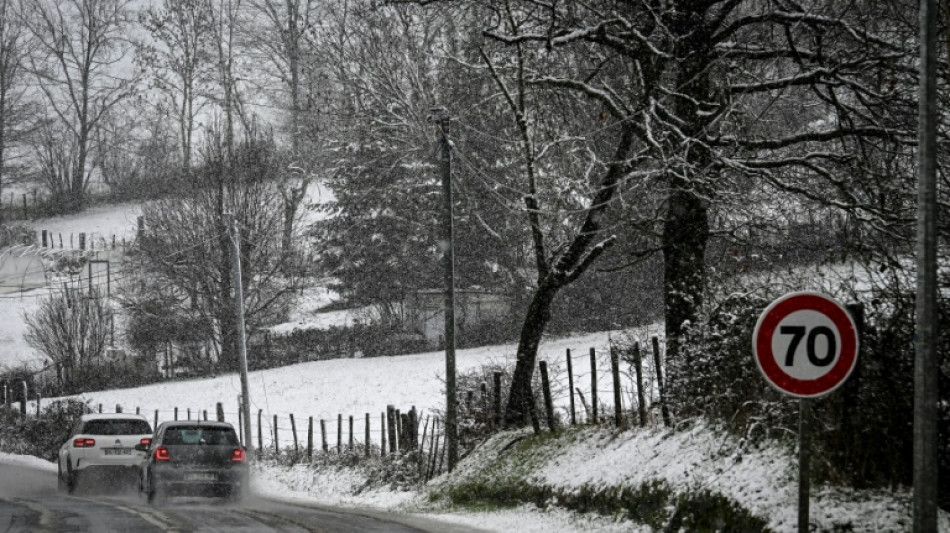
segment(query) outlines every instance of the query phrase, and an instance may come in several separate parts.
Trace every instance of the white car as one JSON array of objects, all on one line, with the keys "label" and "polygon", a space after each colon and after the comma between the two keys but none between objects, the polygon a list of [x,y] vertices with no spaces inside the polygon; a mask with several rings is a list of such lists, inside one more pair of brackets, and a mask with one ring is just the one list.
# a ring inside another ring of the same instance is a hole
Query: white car
[{"label": "white car", "polygon": [[58,454],[58,486],[61,491],[72,493],[79,483],[79,479],[95,472],[110,475],[120,474],[135,475],[146,453],[134,448],[139,444],[149,445],[152,437],[152,429],[147,419],[140,414],[84,414],[71,432],[71,436],[60,448]]}]

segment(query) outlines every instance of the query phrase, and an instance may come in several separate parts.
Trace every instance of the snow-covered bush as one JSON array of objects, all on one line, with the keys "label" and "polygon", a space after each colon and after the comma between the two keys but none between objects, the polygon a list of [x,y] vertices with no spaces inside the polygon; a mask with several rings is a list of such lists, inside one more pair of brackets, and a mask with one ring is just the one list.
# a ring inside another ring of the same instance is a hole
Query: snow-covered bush
[{"label": "snow-covered bush", "polygon": [[22,416],[14,409],[0,407],[0,451],[19,454],[32,455],[48,460],[55,460],[58,449],[66,440],[81,415],[91,411],[86,403],[76,400],[59,400],[51,403],[43,410],[40,417]]}]

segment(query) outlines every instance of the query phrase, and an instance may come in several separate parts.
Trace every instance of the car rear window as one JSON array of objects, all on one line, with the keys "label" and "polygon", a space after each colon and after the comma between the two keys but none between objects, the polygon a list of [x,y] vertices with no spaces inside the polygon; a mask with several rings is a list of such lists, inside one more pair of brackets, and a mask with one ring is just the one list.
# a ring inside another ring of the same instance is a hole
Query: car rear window
[{"label": "car rear window", "polygon": [[133,435],[152,434],[151,426],[147,422],[140,420],[107,420],[90,420],[85,422],[82,427],[80,433],[90,435]]},{"label": "car rear window", "polygon": [[233,429],[227,428],[191,427],[176,427],[167,429],[163,440],[163,444],[168,445],[229,445],[238,446],[239,442]]}]

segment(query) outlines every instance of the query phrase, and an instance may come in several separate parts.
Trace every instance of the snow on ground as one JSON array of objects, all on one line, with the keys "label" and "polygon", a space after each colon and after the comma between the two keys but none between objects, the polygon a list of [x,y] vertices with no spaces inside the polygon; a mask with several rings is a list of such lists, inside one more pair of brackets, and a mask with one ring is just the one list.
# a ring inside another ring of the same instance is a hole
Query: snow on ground
[{"label": "snow on ground", "polygon": [[24,466],[50,472],[57,473],[57,467],[55,463],[34,456],[26,455],[18,455],[0,452],[0,463]]},{"label": "snow on ground", "polygon": [[35,290],[25,293],[0,295],[0,339],[0,368],[19,366],[25,364],[30,364],[36,367],[40,366],[40,359],[33,349],[26,343],[24,336],[27,328],[23,317],[25,313],[32,313],[37,307],[41,296],[45,295],[46,291]]},{"label": "snow on ground", "polygon": [[[279,440],[290,443],[292,436],[288,415],[293,414],[300,429],[309,416],[327,420],[328,432],[336,432],[337,415],[343,415],[345,426],[349,415],[356,417],[356,432],[362,436],[365,413],[371,414],[371,428],[377,430],[379,415],[389,403],[406,412],[413,405],[424,414],[443,407],[445,366],[444,351],[361,359],[339,359],[302,363],[286,367],[249,372],[249,381],[252,417],[261,409],[265,447],[271,440],[273,415],[279,415]],[[213,417],[216,402],[222,402],[228,419],[235,420],[241,379],[234,373],[214,378],[163,382],[143,387],[86,393],[79,397],[97,408],[100,403],[110,413],[118,403],[127,413],[138,408],[151,420],[158,409],[160,420],[173,419],[175,406],[179,408],[179,415],[184,418],[189,407],[194,416],[206,409]],[[567,349],[584,354],[591,347],[604,354],[611,333],[605,332],[560,339],[547,339],[541,345],[539,358],[561,362]],[[487,347],[457,350],[456,356],[457,372],[463,373],[486,364],[499,363],[514,365],[515,345],[498,345]],[[589,386],[579,382],[576,386],[588,392]]]},{"label": "snow on ground", "polygon": [[[62,235],[65,247],[69,247],[69,235],[74,233],[75,237],[74,245],[78,248],[78,233],[86,233],[92,239],[103,239],[110,243],[113,234],[119,242],[124,238],[129,241],[134,238],[137,228],[137,218],[141,213],[141,205],[137,203],[126,203],[121,204],[97,206],[89,208],[80,213],[35,220],[28,222],[29,226],[38,231],[47,230],[54,235]],[[58,244],[58,236],[56,242]]]},{"label": "snow on ground", "polygon": [[321,311],[321,309],[340,300],[340,296],[334,291],[323,286],[328,282],[324,281],[317,285],[305,288],[299,296],[288,318],[287,322],[268,328],[273,334],[288,334],[295,330],[323,329],[352,326],[357,322],[368,323],[372,320],[372,307],[328,311]]}]

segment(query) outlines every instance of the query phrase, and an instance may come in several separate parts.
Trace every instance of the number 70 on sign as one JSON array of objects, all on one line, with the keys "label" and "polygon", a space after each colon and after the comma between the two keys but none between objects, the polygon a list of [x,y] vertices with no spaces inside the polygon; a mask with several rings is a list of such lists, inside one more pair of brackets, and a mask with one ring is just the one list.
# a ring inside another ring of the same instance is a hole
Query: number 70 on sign
[{"label": "number 70 on sign", "polygon": [[784,295],[772,302],[759,317],[753,333],[753,353],[757,366],[769,383],[783,393],[800,398],[814,398],[830,393],[846,380],[856,365],[859,341],[856,326],[847,310],[831,297],[818,293],[799,292]]}]

